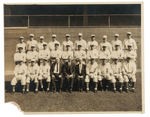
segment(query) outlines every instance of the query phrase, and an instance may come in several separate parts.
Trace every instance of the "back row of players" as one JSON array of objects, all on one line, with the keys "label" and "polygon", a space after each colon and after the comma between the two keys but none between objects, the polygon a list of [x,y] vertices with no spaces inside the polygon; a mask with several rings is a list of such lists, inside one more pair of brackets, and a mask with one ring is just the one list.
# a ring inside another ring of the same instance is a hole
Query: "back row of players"
[{"label": "back row of players", "polygon": [[[125,88],[128,93],[129,87],[129,80],[131,83],[131,90],[135,92],[136,72],[136,61],[137,53],[136,55],[137,46],[135,41],[132,37],[131,32],[127,32],[127,38],[122,42],[119,38],[119,34],[114,34],[114,39],[111,44],[107,40],[107,35],[104,35],[100,44],[95,40],[95,35],[91,35],[91,40],[87,43],[82,37],[82,33],[78,34],[79,39],[73,43],[70,39],[70,35],[66,33],[66,40],[61,45],[59,41],[57,41],[55,33],[52,36],[52,41],[47,44],[44,40],[44,36],[40,36],[39,43],[34,38],[34,34],[29,35],[30,39],[25,44],[24,40],[24,36],[19,38],[20,42],[16,46],[16,52],[14,55],[14,61],[16,65],[14,71],[15,77],[12,79],[11,84],[13,87],[13,92],[15,92],[15,86],[18,80],[21,80],[22,88],[23,93],[29,92],[29,87],[30,81],[34,81],[35,85],[35,92],[37,92],[39,88],[39,83],[41,88],[43,91],[43,80],[45,79],[47,83],[46,87],[48,92],[50,89],[50,82],[52,82],[52,88],[55,93],[57,89],[61,92],[64,83],[65,85],[65,89],[71,92],[73,88],[75,79],[77,81],[76,85],[78,90],[82,91],[84,86],[84,81],[86,84],[86,92],[93,88],[94,92],[97,92],[98,84],[104,89],[108,89],[112,85],[114,93],[116,90],[116,81],[119,81],[119,91],[122,92],[123,84],[125,84]],[[89,87],[91,81],[93,86]],[[105,83],[101,82],[105,80]],[[58,85],[55,84],[58,82]]]}]

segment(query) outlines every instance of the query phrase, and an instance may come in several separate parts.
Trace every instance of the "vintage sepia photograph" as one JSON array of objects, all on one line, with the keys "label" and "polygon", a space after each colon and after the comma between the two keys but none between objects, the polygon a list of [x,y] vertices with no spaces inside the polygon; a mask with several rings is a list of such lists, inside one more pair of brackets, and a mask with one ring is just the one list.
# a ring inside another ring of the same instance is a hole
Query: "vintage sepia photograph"
[{"label": "vintage sepia photograph", "polygon": [[139,2],[130,3],[96,3],[90,4],[86,3],[82,4],[77,3],[71,4],[4,4],[4,46],[5,74],[4,78],[5,92],[5,103],[11,102],[15,102],[24,113],[94,113],[121,113],[141,113],[144,111],[143,76],[143,37],[142,32],[143,28],[142,23],[143,9],[143,4]]}]

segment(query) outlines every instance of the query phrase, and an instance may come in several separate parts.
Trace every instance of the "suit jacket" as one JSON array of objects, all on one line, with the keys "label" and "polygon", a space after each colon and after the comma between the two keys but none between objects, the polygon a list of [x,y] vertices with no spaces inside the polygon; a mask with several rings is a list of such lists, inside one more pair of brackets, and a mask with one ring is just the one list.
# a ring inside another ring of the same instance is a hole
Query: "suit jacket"
[{"label": "suit jacket", "polygon": [[64,65],[63,63],[62,72],[65,77],[68,75],[74,75],[74,70],[75,72],[74,68],[74,64],[69,65],[65,63]]},{"label": "suit jacket", "polygon": [[[51,66],[50,73],[53,74],[54,74],[54,70],[55,68],[56,62],[52,63]],[[62,65],[59,61],[58,65],[59,63],[59,73],[57,74],[61,74],[62,72]]]},{"label": "suit jacket", "polygon": [[75,73],[76,77],[81,76],[83,76],[85,79],[86,73],[86,66],[87,65],[83,64],[82,65],[81,73],[80,74],[79,64],[75,66]]}]

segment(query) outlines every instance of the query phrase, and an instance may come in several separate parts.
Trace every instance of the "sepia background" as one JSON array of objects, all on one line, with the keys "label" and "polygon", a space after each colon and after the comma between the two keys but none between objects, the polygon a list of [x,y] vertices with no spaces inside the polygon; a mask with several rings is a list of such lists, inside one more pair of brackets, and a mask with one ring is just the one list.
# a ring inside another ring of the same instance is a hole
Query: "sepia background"
[{"label": "sepia background", "polygon": [[[142,111],[141,74],[141,4],[109,4],[101,5],[4,5],[4,16],[5,56],[5,102],[13,101],[17,102],[20,106],[23,111],[30,112],[54,112],[58,111],[63,112],[70,112],[74,111],[78,112],[85,111],[95,111],[99,112],[104,111]],[[120,39],[124,40],[128,31],[133,32],[133,37],[136,41],[138,46],[137,57],[137,68],[138,70],[136,76],[137,76],[136,93],[127,93],[123,92],[121,95],[119,92],[115,93],[111,92],[99,92],[95,95],[93,92],[87,93],[73,92],[72,94],[68,94],[64,92],[61,94],[55,94],[51,93],[47,94],[40,92],[36,95],[32,92],[26,95],[22,95],[21,93],[18,93],[14,96],[10,94],[11,90],[10,81],[12,79],[14,66],[13,59],[13,55],[15,51],[15,47],[18,42],[19,36],[24,36],[27,42],[30,33],[35,33],[35,39],[38,40],[41,35],[45,36],[45,41],[48,42],[51,40],[51,36],[54,32],[57,36],[57,38],[61,43],[65,38],[65,34],[68,33],[71,35],[71,40],[75,41],[79,32],[83,33],[83,38],[88,41],[91,34],[96,34],[96,40],[100,43],[104,34],[108,35],[108,41],[112,40],[115,33],[120,34]]]}]

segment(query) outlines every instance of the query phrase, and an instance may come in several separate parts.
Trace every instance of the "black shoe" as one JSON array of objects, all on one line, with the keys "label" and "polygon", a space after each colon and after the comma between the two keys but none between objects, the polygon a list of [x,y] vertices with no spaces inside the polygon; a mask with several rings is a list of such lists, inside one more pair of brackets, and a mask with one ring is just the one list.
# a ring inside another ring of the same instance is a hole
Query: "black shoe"
[{"label": "black shoe", "polygon": [[116,88],[113,89],[114,93],[116,93]]},{"label": "black shoe", "polygon": [[130,92],[129,91],[128,87],[127,89],[126,87],[126,93]]},{"label": "black shoe", "polygon": [[120,88],[120,93],[122,93],[122,88]]},{"label": "black shoe", "polygon": [[72,93],[72,89],[71,88],[69,92]]},{"label": "black shoe", "polygon": [[63,92],[61,91],[63,90],[59,89],[59,93]]},{"label": "black shoe", "polygon": [[54,88],[53,93],[56,93],[56,89],[55,90]]},{"label": "black shoe", "polygon": [[94,90],[94,93],[97,93],[97,90]]}]

